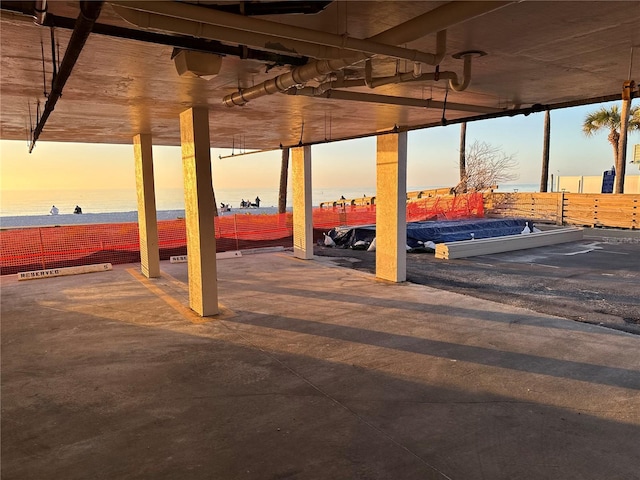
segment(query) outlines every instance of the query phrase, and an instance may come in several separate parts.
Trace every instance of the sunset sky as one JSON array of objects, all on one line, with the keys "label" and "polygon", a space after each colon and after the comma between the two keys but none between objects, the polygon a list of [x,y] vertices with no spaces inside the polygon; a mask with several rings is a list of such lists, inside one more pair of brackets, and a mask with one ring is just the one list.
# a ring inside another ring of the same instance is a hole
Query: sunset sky
[{"label": "sunset sky", "polygon": [[[135,188],[132,145],[68,144],[39,141],[32,154],[28,154],[26,142],[0,141],[2,190],[63,189],[100,189]],[[600,175],[614,164],[613,154],[605,131],[589,139],[582,134],[581,125],[586,114],[599,108],[600,104],[550,112],[552,128],[549,172],[555,175]],[[506,154],[514,155],[519,164],[517,183],[539,183],[542,149],[544,112],[523,116],[468,123],[467,146],[476,139],[501,147]],[[454,186],[458,180],[458,149],[460,125],[409,132],[407,185],[412,186]],[[314,188],[354,187],[375,185],[375,137],[364,139],[312,146],[312,180]],[[226,159],[217,159],[230,151],[213,149],[212,153],[214,188],[278,188],[281,152],[277,151]],[[156,188],[182,188],[181,152],[179,147],[153,147]],[[629,138],[628,159],[632,158],[633,145],[640,142],[640,134],[633,132]],[[639,174],[638,166],[628,165],[627,174]]]}]

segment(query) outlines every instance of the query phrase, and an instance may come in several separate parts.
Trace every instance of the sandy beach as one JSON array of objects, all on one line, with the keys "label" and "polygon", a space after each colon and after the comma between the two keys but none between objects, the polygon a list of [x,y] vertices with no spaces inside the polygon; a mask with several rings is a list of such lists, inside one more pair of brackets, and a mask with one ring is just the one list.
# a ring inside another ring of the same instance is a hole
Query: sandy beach
[{"label": "sandy beach", "polygon": [[[127,212],[95,213],[71,214],[45,215],[7,216],[0,217],[0,228],[13,228],[45,226],[118,223],[137,222],[138,218],[137,211],[129,211]],[[219,212],[219,216],[273,214],[277,213],[277,207],[260,207],[262,208],[240,209],[233,209],[228,212]],[[185,214],[184,210],[165,210],[157,212],[157,220],[172,220],[180,218],[184,218]]]}]

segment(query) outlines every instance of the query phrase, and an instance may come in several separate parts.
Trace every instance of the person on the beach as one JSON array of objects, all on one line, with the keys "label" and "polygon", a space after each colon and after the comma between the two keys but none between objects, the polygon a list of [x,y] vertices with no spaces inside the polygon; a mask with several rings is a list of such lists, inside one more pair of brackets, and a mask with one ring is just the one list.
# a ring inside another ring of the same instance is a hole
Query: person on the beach
[{"label": "person on the beach", "polygon": [[258,209],[260,206],[260,201],[261,201],[258,195],[255,200],[255,205]]},{"label": "person on the beach", "polygon": [[76,206],[73,213],[76,214],[82,214],[82,209],[77,204]]},{"label": "person on the beach", "polygon": [[53,215],[58,215],[59,211],[59,209],[54,205],[53,205],[50,211],[50,214]]}]

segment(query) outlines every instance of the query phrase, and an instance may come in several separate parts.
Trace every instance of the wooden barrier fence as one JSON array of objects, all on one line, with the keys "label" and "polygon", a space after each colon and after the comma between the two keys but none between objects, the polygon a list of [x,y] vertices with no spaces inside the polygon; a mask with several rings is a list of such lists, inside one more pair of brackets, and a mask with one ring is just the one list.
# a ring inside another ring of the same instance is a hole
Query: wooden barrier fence
[{"label": "wooden barrier fence", "polygon": [[[349,199],[343,198],[336,200],[321,202],[320,205],[321,208],[327,208],[353,206],[365,206],[374,205],[376,200],[376,196],[368,197],[364,196],[364,197],[353,198]],[[409,202],[427,198],[452,195],[454,189],[447,187],[445,188],[441,188],[424,190],[407,192],[407,201]],[[496,186],[491,188],[498,188]]]},{"label": "wooden barrier fence", "polygon": [[320,208],[326,208],[341,207],[343,208],[349,206],[364,206],[375,205],[376,197],[365,197],[349,199],[342,198],[338,200],[321,202],[320,204]]},{"label": "wooden barrier fence", "polygon": [[640,228],[640,194],[587,194],[556,192],[547,193],[488,193],[484,195],[485,205],[485,215],[499,217],[508,216],[516,216],[544,222],[551,222],[561,225],[565,224],[594,227],[607,227],[635,229]]}]

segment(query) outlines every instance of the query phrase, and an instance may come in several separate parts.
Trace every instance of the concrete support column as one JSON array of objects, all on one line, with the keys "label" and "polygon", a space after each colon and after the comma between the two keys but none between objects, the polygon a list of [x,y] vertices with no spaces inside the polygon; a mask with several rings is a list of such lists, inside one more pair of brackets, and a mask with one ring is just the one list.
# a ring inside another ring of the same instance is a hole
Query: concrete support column
[{"label": "concrete support column", "polygon": [[406,280],[406,182],[407,160],[407,132],[390,134],[377,136],[376,181],[376,277],[395,282],[401,282]]},{"label": "concrete support column", "polygon": [[138,210],[138,220],[140,245],[141,273],[148,278],[160,277],[160,273],[157,217],[155,197],[152,146],[151,134],[139,134],[133,137],[136,183]]},{"label": "concrete support column", "polygon": [[294,256],[303,259],[313,259],[313,234],[312,211],[311,155],[311,146],[293,148],[292,157],[292,170],[293,218],[293,234]]},{"label": "concrete support column", "polygon": [[180,122],[185,200],[185,215],[187,240],[189,297],[190,308],[203,317],[219,314],[218,303],[216,256],[216,244],[214,226],[214,213],[215,207],[213,194],[208,113],[208,109],[203,107],[188,109],[180,114]]}]

